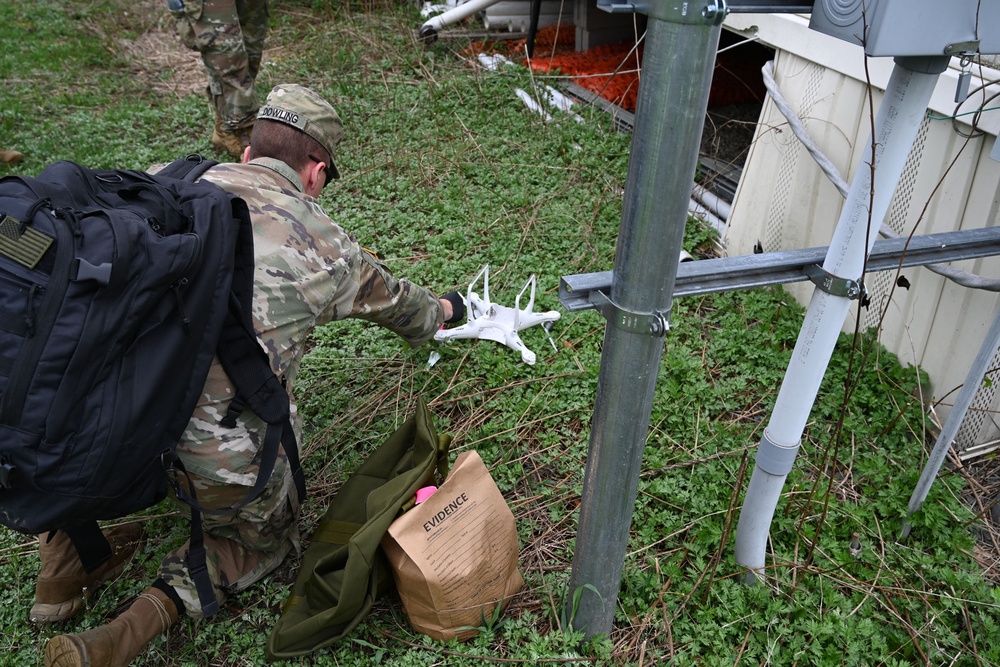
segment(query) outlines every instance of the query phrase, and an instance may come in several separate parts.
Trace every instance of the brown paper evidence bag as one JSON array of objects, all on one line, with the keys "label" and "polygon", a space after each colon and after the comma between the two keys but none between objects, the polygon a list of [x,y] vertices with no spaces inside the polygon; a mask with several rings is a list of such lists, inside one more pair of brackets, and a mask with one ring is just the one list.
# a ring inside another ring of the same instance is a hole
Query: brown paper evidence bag
[{"label": "brown paper evidence bag", "polygon": [[494,616],[497,605],[503,606],[524,584],[518,568],[519,542],[513,515],[478,453],[467,451],[459,455],[447,479],[428,499],[402,515],[391,524],[380,545],[391,565],[395,582],[409,620],[414,629],[437,640],[467,639]]}]

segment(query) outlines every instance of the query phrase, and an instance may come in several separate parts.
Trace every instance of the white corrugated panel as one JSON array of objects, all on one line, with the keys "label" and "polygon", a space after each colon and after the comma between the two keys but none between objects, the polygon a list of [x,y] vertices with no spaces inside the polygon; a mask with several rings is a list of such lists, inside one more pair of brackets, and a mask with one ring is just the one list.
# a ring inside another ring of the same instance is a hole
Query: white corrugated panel
[{"label": "white corrugated panel", "polygon": [[[874,88],[872,107],[868,103],[864,56],[860,47],[808,30],[808,20],[800,15],[730,15],[726,26],[776,49],[774,77],[786,101],[795,110],[822,151],[850,182],[871,132],[871,108],[876,110],[893,65],[890,58],[870,59],[867,73]],[[951,120],[934,119],[954,115],[958,61],[942,76],[931,102],[930,117],[921,127],[885,222],[900,234],[923,234],[998,225],[1000,214],[1000,164],[989,158],[1000,123],[1000,110],[982,113],[980,126],[986,133],[970,140],[958,134]],[[766,252],[828,245],[844,200],[790,130],[770,98],[765,103],[728,222],[726,246],[729,255],[749,254],[759,242]],[[924,267],[904,269],[910,288],[893,287],[894,273],[886,272],[865,277],[872,296],[872,307],[862,311],[862,327],[875,326],[885,310],[881,341],[905,363],[918,363],[932,376],[932,396],[943,401],[938,413],[942,421],[964,380],[1000,305],[998,294],[960,287]],[[1000,397],[991,384],[981,388],[955,443],[961,451],[1000,438]],[[1000,257],[964,262],[957,267],[992,278],[1000,278]],[[812,294],[812,283],[799,283],[787,287],[804,305]],[[963,105],[960,111],[975,110],[983,94]],[[986,81],[1000,79],[1000,71],[987,70],[982,74]],[[959,116],[958,129],[967,133],[969,116]],[[853,330],[855,313],[845,323],[845,330]],[[972,84],[973,92],[980,83],[977,71]],[[987,376],[1000,383],[1000,373]]]}]

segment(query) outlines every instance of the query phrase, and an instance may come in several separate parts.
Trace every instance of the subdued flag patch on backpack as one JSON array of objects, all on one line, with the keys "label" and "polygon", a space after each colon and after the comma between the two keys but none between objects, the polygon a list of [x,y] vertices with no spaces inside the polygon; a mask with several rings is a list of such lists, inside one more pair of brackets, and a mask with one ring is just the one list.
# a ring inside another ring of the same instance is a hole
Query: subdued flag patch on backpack
[{"label": "subdued flag patch on backpack", "polygon": [[34,269],[38,262],[54,241],[54,238],[22,223],[7,214],[0,214],[0,254],[25,266],[30,269]]}]

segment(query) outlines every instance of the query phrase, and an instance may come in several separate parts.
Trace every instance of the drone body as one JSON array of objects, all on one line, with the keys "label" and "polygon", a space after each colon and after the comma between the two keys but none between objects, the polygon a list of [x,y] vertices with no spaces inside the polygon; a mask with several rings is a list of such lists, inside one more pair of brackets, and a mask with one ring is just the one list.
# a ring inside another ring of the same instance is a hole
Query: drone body
[{"label": "drone body", "polygon": [[[467,323],[451,329],[441,329],[435,335],[435,339],[439,341],[473,338],[491,340],[505,345],[511,349],[520,353],[522,361],[530,366],[536,362],[536,355],[524,344],[519,335],[520,330],[542,323],[554,322],[562,316],[556,311],[537,313],[532,311],[535,294],[536,276],[532,274],[526,284],[518,294],[513,308],[493,303],[490,299],[489,290],[489,265],[485,265],[470,284],[464,298],[468,314]],[[520,306],[521,298],[530,287],[530,294],[527,306],[522,310]],[[484,284],[482,297],[472,289],[481,278]]]}]

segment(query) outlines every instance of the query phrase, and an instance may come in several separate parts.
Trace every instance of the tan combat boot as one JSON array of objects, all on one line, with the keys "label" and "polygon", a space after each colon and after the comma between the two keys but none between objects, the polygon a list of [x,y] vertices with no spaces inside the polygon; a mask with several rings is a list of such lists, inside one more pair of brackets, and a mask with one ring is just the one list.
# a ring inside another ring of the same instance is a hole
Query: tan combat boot
[{"label": "tan combat boot", "polygon": [[19,163],[23,160],[24,156],[20,151],[0,149],[0,163],[11,165]]},{"label": "tan combat boot", "polygon": [[45,667],[127,667],[133,659],[143,652],[155,637],[166,632],[177,619],[178,611],[175,605],[164,592],[151,586],[122,614],[109,623],[79,634],[68,634],[55,636],[47,643],[44,654]]},{"label": "tan combat boot", "polygon": [[112,549],[112,558],[93,573],[87,573],[69,537],[61,530],[53,534],[45,533],[39,536],[39,550],[42,563],[35,590],[35,602],[30,612],[31,621],[38,624],[61,622],[79,613],[84,607],[85,600],[103,583],[119,576],[141,543],[143,536],[142,527],[135,522],[107,529],[104,533]]},{"label": "tan combat boot", "polygon": [[212,146],[218,150],[228,153],[231,158],[238,159],[242,156],[244,150],[249,144],[252,131],[252,124],[234,131],[230,131],[222,128],[222,123],[217,123],[213,132],[211,139]]}]

